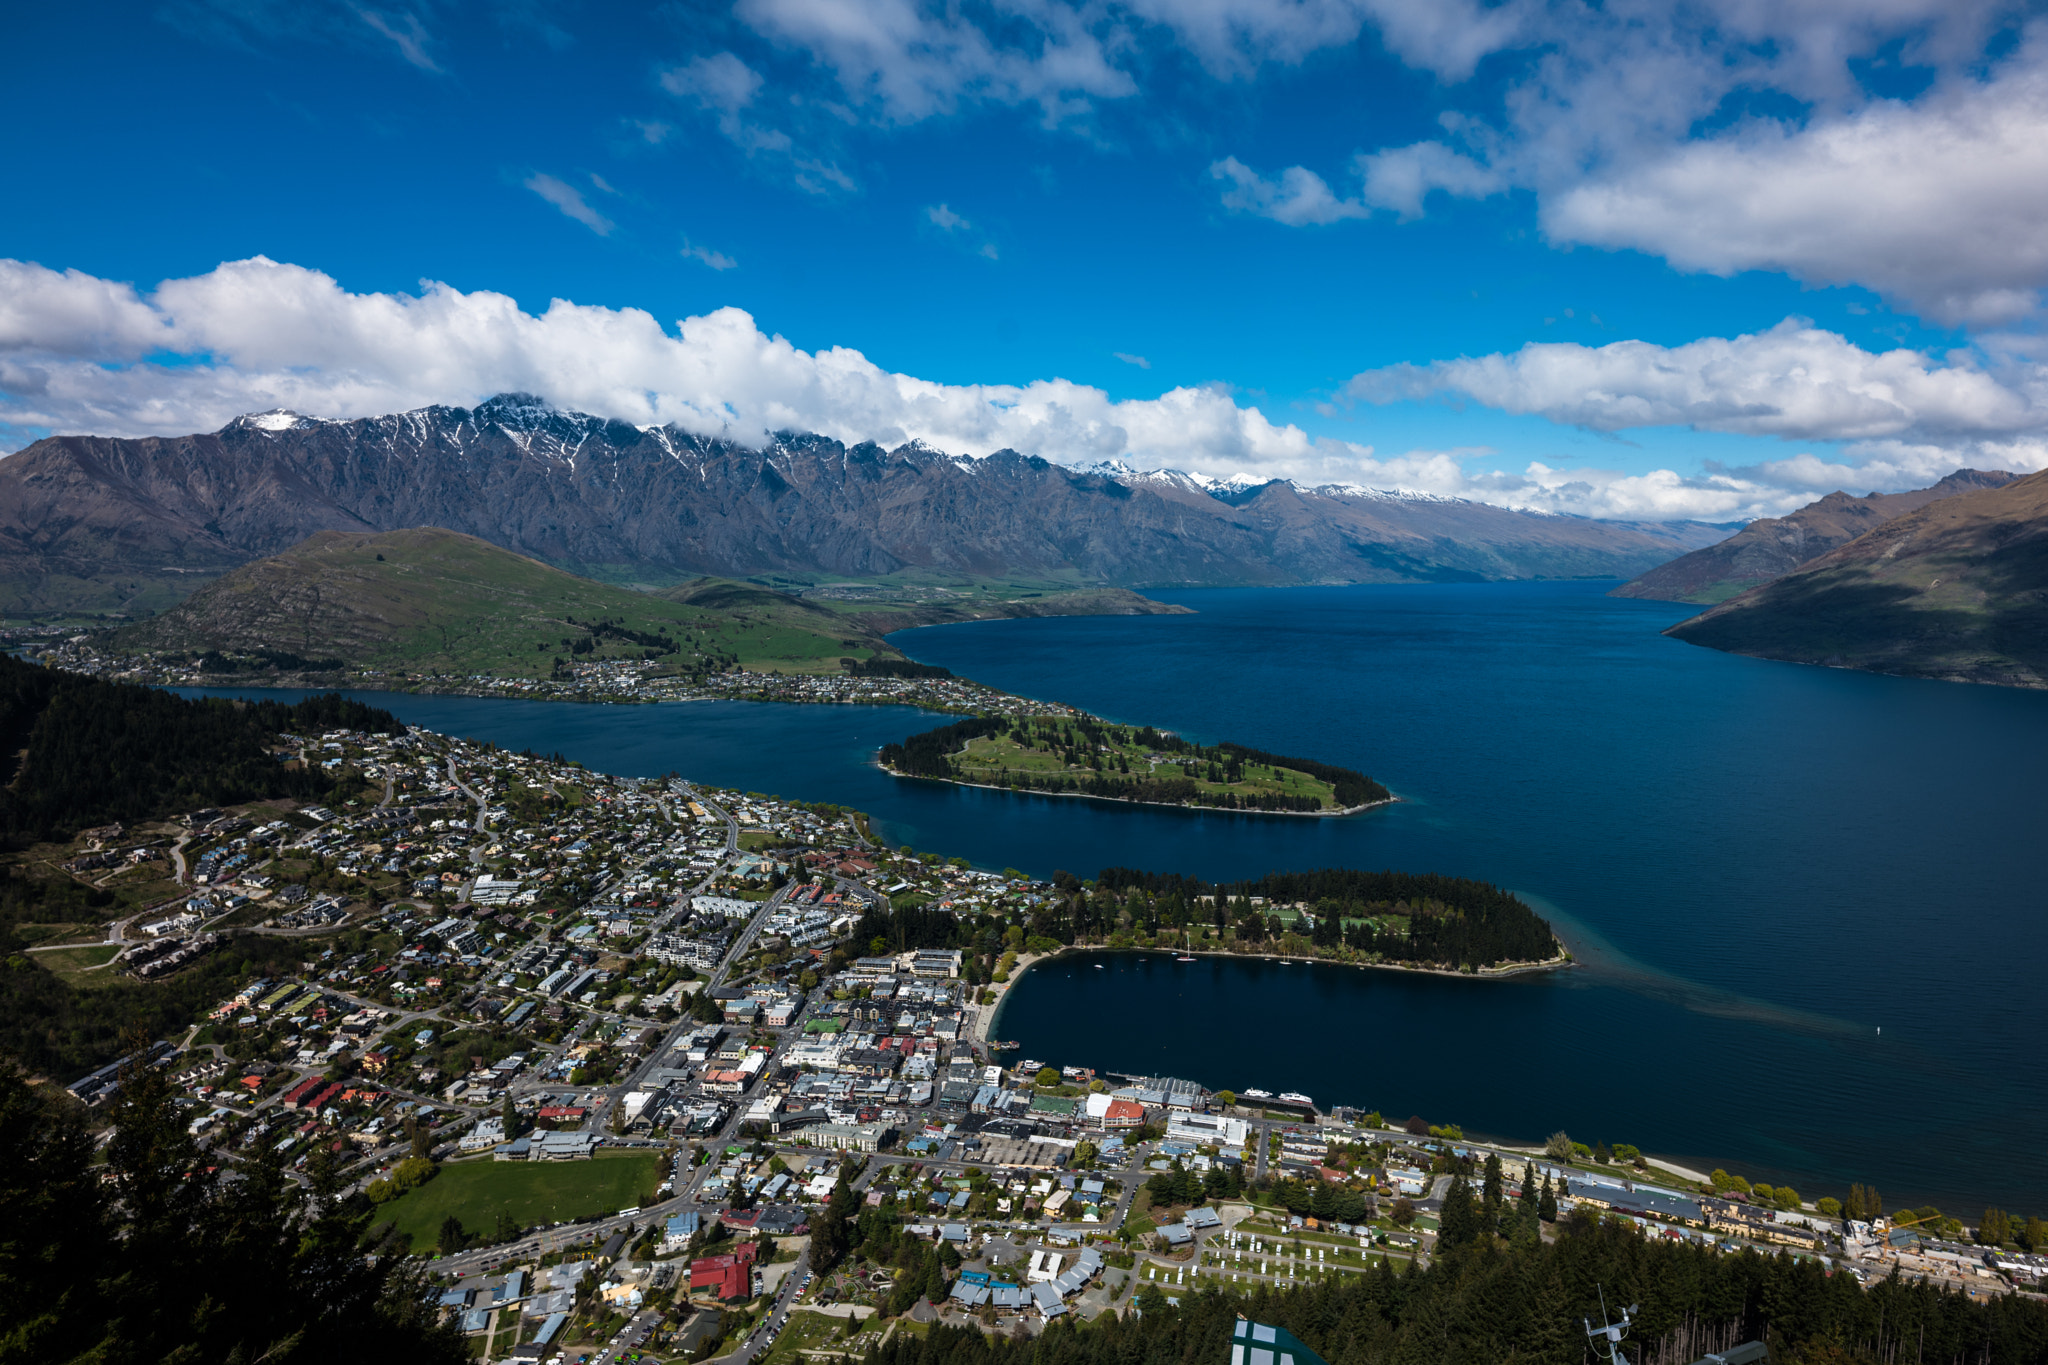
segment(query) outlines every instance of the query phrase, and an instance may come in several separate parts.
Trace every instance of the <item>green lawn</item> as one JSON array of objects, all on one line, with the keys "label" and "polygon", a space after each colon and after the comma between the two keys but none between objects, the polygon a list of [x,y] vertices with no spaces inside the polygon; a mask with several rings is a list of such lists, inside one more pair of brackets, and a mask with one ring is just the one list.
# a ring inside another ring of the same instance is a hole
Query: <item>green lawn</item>
[{"label": "green lawn", "polygon": [[487,1159],[446,1165],[435,1179],[376,1211],[375,1222],[394,1221],[411,1239],[416,1251],[432,1246],[446,1217],[454,1213],[471,1232],[494,1232],[501,1212],[525,1227],[639,1206],[651,1196],[659,1181],[660,1153],[601,1153],[589,1162],[501,1162]]},{"label": "green lawn", "polygon": [[[127,979],[114,969],[104,967],[120,949],[114,944],[96,944],[54,949],[34,954],[36,961],[66,983],[76,988],[88,988],[96,985],[116,984]],[[87,968],[102,968],[88,972]]]}]

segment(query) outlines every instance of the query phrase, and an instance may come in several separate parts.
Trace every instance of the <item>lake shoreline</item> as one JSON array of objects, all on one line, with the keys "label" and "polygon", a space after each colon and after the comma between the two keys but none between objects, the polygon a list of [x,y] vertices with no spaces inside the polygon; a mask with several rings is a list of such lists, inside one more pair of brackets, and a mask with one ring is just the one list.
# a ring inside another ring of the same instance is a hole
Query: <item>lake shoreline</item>
[{"label": "lake shoreline", "polygon": [[1398,795],[1390,795],[1384,800],[1331,810],[1305,811],[1289,811],[1144,801],[1079,792],[1053,792],[902,773],[885,765],[878,758],[872,761],[874,767],[898,780],[939,782],[954,786],[1002,792],[1009,794],[1106,802],[1123,806],[1242,815],[1275,816],[1315,819],[1335,819],[1402,802]]},{"label": "lake shoreline", "polygon": [[1431,976],[1466,981],[1498,981],[1531,974],[1570,970],[1580,965],[1568,949],[1561,948],[1557,957],[1535,962],[1517,962],[1498,968],[1484,968],[1469,972],[1429,966],[1411,966],[1390,962],[1366,963],[1272,953],[1235,952],[1210,948],[1182,948],[1138,946],[1117,947],[1105,945],[1063,945],[1059,950],[1020,961],[1007,982],[1001,984],[998,997],[977,1016],[975,1032],[984,1045],[1009,997],[1009,988],[1021,981],[1025,973],[1040,964],[1083,953],[1141,953],[1179,957],[1218,958],[1236,961],[1267,961],[1293,965],[1325,965],[1371,971],[1389,971],[1411,976]]}]

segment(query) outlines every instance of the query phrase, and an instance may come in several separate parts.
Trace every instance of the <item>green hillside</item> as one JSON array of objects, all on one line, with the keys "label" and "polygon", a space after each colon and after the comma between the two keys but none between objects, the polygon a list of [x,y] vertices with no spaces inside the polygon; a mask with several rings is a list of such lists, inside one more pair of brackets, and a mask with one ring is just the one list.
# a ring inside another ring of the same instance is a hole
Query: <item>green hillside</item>
[{"label": "green hillside", "polygon": [[901,657],[869,631],[845,618],[774,593],[706,579],[660,596],[584,579],[464,534],[427,527],[376,534],[321,532],[282,554],[238,567],[163,614],[114,632],[103,646],[114,653],[208,659],[207,672],[276,671],[299,673],[365,668],[377,671],[548,677],[563,663],[616,659],[653,660],[664,673],[695,673],[732,667],[789,672],[837,672],[840,658]]}]

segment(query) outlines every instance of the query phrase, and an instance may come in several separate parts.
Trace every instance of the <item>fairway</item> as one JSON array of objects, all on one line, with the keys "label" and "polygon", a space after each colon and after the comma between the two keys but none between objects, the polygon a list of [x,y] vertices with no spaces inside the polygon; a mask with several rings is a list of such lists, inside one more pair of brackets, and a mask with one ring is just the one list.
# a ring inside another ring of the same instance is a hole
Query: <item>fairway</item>
[{"label": "fairway", "polygon": [[650,1197],[659,1180],[660,1154],[651,1152],[601,1153],[588,1162],[504,1162],[488,1160],[446,1165],[433,1180],[376,1211],[372,1222],[395,1221],[399,1230],[411,1236],[414,1251],[425,1251],[434,1244],[444,1219],[453,1213],[470,1233],[495,1231],[501,1213],[525,1227],[636,1207]]}]

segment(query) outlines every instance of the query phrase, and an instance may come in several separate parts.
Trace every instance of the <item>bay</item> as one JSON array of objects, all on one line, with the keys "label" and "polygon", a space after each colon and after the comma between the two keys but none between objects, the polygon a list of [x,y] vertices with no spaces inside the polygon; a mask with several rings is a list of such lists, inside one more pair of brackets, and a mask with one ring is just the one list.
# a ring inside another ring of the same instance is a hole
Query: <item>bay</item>
[{"label": "bay", "polygon": [[662,773],[867,809],[890,841],[1041,874],[1121,864],[1224,878],[1327,864],[1443,871],[1502,883],[1551,916],[1584,965],[1571,971],[1488,983],[1349,969],[1117,956],[1033,970],[1011,991],[999,1027],[1044,1061],[1188,1076],[1218,1087],[1284,1089],[1534,1140],[1557,1128],[1820,1193],[1874,1182],[1892,1204],[1933,1202],[1973,1217],[1987,1203],[2048,1213],[2048,1179],[2030,1149],[2048,1114],[2037,1054],[2046,1033],[2041,773],[2048,772],[2048,696],[1791,666],[1712,653],[1658,635],[1688,608],[1605,598],[1601,582],[1197,591],[1157,594],[1196,609],[1193,616],[983,622],[899,633],[905,652],[1009,691],[1072,703],[1104,716],[1361,767],[1400,795],[1400,804],[1342,820],[1178,812],[897,781],[872,766],[873,747],[938,722],[909,709],[700,703],[627,708],[368,694],[413,722],[641,776]]}]

